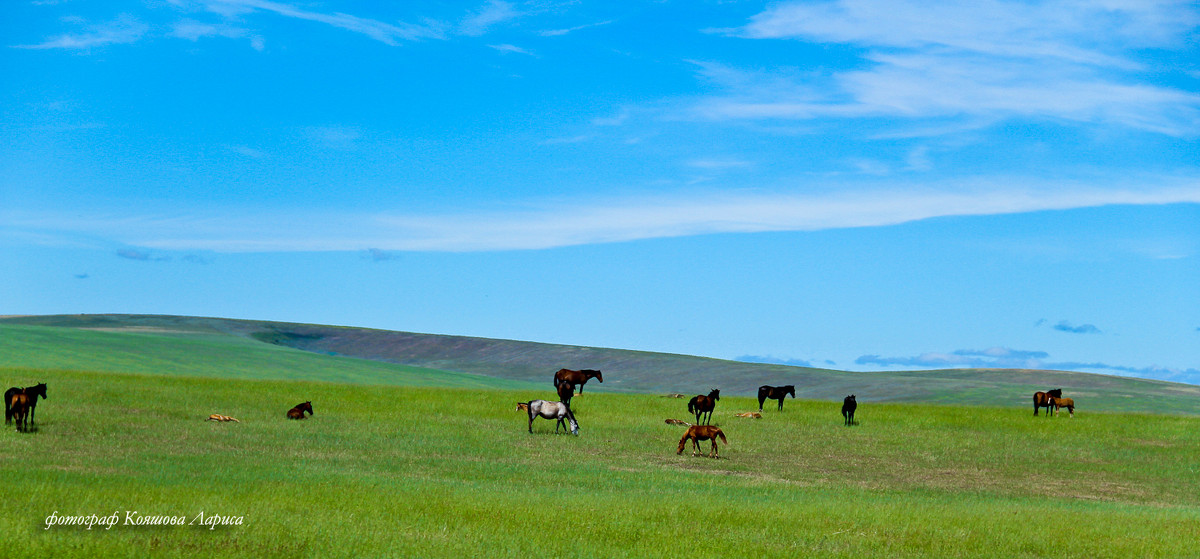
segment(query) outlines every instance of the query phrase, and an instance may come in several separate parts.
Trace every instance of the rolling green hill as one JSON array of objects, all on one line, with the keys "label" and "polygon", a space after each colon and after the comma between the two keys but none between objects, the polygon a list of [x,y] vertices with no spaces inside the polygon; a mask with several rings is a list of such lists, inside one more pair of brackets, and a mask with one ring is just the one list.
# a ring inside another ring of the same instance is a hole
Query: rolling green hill
[{"label": "rolling green hill", "polygon": [[605,372],[605,383],[589,382],[586,391],[696,394],[715,387],[728,395],[753,395],[760,384],[795,385],[798,399],[839,400],[849,393],[857,394],[860,402],[917,402],[1030,407],[1031,392],[1059,386],[1077,401],[1081,411],[1143,411],[1200,414],[1200,386],[1075,372],[1030,370],[957,370],[867,373],[740,362],[672,354],[319,325],[155,315],[60,315],[0,318],[0,366],[101,370],[241,378],[307,379],[354,383],[501,386],[546,386],[557,368],[598,369]]}]

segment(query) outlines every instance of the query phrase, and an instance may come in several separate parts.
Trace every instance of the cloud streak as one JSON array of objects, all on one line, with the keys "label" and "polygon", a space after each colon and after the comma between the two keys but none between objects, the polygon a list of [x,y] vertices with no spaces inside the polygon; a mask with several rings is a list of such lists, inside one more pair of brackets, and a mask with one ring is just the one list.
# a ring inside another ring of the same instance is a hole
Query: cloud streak
[{"label": "cloud streak", "polygon": [[715,193],[707,195],[655,196],[605,200],[577,200],[571,203],[533,204],[514,211],[485,211],[432,215],[413,215],[382,211],[360,212],[315,211],[300,213],[249,212],[240,218],[225,211],[208,216],[189,211],[190,217],[107,215],[85,219],[25,214],[0,214],[13,228],[41,234],[56,231],[63,235],[99,237],[132,246],[169,250],[204,250],[239,252],[392,250],[397,251],[480,251],[525,250],[707,234],[821,230],[840,228],[888,226],[940,216],[979,216],[1116,205],[1200,203],[1200,183],[1193,180],[1151,188],[1127,189],[1054,184],[1013,190],[1005,184],[990,188],[981,186],[938,189],[913,185],[885,190],[844,188],[828,194],[797,195],[748,193]]},{"label": "cloud streak", "polygon": [[865,49],[862,68],[828,73],[807,73],[799,79],[777,72],[765,76],[702,64],[701,74],[726,86],[730,94],[704,99],[695,105],[693,115],[709,119],[923,118],[1002,119],[1036,117],[1088,123],[1104,123],[1177,136],[1200,135],[1200,94],[1162,86],[1136,58],[1138,48],[1179,49],[1200,20],[1200,11],[1185,2],[1128,3],[1088,2],[1024,4],[990,1],[969,4],[873,0],[838,0],[831,2],[781,4],[754,16],[744,28],[723,31],[742,38],[845,44]]},{"label": "cloud streak", "polygon": [[28,45],[16,45],[16,48],[41,50],[52,49],[85,50],[116,44],[123,44],[134,43],[147,33],[149,27],[131,16],[127,15],[121,15],[113,21],[97,25],[90,26],[87,31],[80,33],[58,35],[38,44]]}]

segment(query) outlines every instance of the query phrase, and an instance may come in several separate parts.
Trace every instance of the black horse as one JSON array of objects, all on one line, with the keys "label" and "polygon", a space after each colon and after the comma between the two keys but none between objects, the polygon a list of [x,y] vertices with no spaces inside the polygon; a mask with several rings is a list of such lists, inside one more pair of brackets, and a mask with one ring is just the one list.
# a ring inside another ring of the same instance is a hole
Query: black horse
[{"label": "black horse", "polygon": [[47,385],[44,383],[40,383],[32,387],[25,388],[13,387],[7,390],[4,395],[6,425],[11,425],[13,417],[12,400],[13,396],[20,393],[23,393],[29,396],[28,405],[28,422],[33,423],[37,400],[39,395],[42,399],[47,399]]},{"label": "black horse", "polygon": [[309,416],[313,415],[313,411],[311,401],[307,401],[297,405],[289,410],[286,415],[288,419],[294,419],[296,420],[305,419],[304,413],[307,412]]},{"label": "black horse", "polygon": [[856,398],[853,394],[846,397],[844,400],[842,408],[842,414],[844,417],[846,426],[855,425],[854,416],[857,406]]},{"label": "black horse", "polygon": [[707,412],[705,424],[711,424],[711,416],[715,407],[715,403],[719,400],[719,389],[714,389],[706,396],[702,395],[698,395],[692,398],[688,404],[688,411],[695,414],[697,424],[701,424],[701,416]]},{"label": "black horse", "polygon": [[764,403],[766,399],[778,400],[778,408],[780,412],[783,406],[783,402],[786,396],[790,395],[795,399],[795,390],[793,385],[789,385],[777,387],[764,385],[759,387],[758,392],[758,399],[760,406],[760,412],[762,412]]}]

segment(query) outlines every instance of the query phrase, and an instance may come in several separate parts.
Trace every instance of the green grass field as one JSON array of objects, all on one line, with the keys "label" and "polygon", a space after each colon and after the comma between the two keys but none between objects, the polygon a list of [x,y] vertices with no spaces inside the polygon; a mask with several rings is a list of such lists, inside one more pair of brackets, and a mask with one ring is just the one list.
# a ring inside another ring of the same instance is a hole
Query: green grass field
[{"label": "green grass field", "polygon": [[[324,355],[211,333],[120,332],[0,325],[0,385],[49,384],[49,399],[39,402],[36,432],[0,434],[4,541],[28,544],[27,556],[72,557],[216,556],[221,557],[806,557],[1200,557],[1200,417],[1184,414],[1104,413],[1080,406],[1075,418],[1032,416],[1030,408],[875,402],[860,393],[859,426],[843,427],[837,402],[788,399],[781,414],[769,406],[762,420],[733,418],[733,413],[758,408],[750,398],[722,397],[714,417],[730,439],[719,460],[674,453],[683,429],[663,423],[666,417],[689,420],[685,400],[645,394],[591,392],[575,399],[581,436],[555,435],[553,422],[538,419],[531,436],[515,402],[552,396],[550,386]],[[126,518],[165,516],[195,520],[200,513],[241,519],[241,526],[126,526]],[[115,527],[46,526],[47,516],[114,515]],[[311,399],[316,415],[304,421],[285,420],[286,409]],[[210,413],[233,415],[241,424],[205,422]]]}]

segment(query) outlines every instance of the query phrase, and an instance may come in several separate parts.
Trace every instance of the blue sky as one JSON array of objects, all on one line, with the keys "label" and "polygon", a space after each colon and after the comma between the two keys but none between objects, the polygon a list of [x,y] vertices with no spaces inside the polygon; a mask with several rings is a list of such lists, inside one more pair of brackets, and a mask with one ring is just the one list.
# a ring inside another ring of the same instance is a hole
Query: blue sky
[{"label": "blue sky", "polygon": [[949,2],[862,0],[806,2],[411,2],[219,0],[15,0],[0,6],[0,314],[135,312],[300,321],[789,362],[858,370],[983,366],[1060,368],[1200,383],[1200,10],[1190,1]]}]

